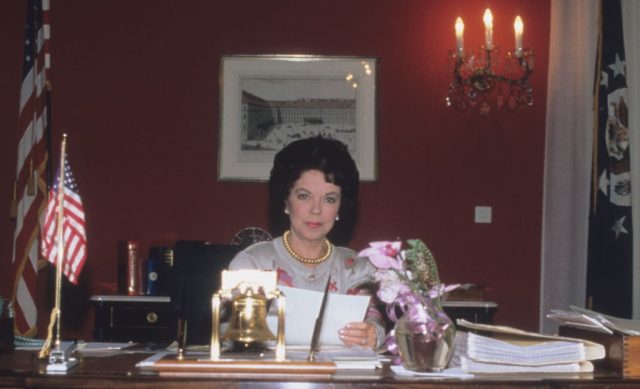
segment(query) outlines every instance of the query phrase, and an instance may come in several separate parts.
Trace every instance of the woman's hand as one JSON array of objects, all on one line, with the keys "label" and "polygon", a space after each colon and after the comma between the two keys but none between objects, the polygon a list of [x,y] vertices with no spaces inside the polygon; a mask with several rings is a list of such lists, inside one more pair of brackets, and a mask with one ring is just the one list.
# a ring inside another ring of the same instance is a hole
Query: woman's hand
[{"label": "woman's hand", "polygon": [[376,328],[372,324],[365,322],[353,322],[347,324],[344,328],[339,331],[340,338],[346,346],[357,346],[365,348],[374,348],[376,345],[377,337]]}]

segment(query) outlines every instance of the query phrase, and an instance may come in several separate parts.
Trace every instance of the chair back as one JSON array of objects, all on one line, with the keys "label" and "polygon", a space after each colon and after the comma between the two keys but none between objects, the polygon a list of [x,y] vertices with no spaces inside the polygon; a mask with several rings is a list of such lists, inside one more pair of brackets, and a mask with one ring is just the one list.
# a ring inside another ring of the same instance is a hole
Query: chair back
[{"label": "chair back", "polygon": [[211,333],[211,296],[220,289],[221,271],[227,269],[233,257],[242,249],[241,245],[213,244],[201,241],[177,241],[174,250],[174,264],[172,273],[173,277],[171,291],[172,333],[177,333],[177,323],[179,318],[186,319],[187,323],[186,341],[187,345],[209,345]]}]

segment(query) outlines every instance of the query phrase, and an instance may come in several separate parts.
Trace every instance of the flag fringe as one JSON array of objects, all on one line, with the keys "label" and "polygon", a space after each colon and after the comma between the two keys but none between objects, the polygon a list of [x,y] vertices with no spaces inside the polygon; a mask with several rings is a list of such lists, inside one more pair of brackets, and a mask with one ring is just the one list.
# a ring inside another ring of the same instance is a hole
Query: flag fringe
[{"label": "flag fringe", "polygon": [[38,359],[44,359],[48,357],[50,353],[53,339],[53,328],[55,324],[57,319],[58,313],[57,307],[54,307],[50,315],[50,319],[47,332],[47,336],[43,345],[38,355]]}]

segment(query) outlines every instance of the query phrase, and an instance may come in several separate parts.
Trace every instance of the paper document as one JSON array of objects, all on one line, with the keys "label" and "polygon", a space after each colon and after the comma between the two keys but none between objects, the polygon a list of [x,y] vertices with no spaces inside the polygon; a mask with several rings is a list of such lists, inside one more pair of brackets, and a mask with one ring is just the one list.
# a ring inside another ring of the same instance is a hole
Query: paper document
[{"label": "paper document", "polygon": [[421,372],[413,371],[405,369],[402,365],[393,365],[389,366],[396,376],[401,377],[428,377],[436,379],[448,378],[459,379],[466,379],[473,378],[474,375],[464,371],[459,368],[449,368],[444,370],[440,372]]},{"label": "paper document", "polygon": [[582,362],[605,358],[605,349],[602,345],[586,340],[528,332],[511,327],[472,323],[462,319],[457,319],[458,326],[477,331],[483,331],[491,333],[491,337],[460,331],[456,337],[456,352],[453,356],[465,357],[474,362],[490,363],[495,367],[501,365],[513,365],[531,367],[537,367],[553,369],[553,365],[579,363],[573,366],[556,367],[562,369],[576,369],[568,371],[586,371],[590,365]]},{"label": "paper document", "polygon": [[[316,355],[317,360],[329,360],[335,363],[338,370],[348,370],[352,369],[365,370],[371,370],[376,368],[383,361],[389,360],[388,358],[378,354],[370,348],[363,348],[339,346],[324,346]],[[287,358],[294,360],[304,360],[308,357],[309,351],[308,346],[291,346],[287,348]]]},{"label": "paper document", "polygon": [[626,335],[635,336],[640,334],[640,320],[626,319],[608,315],[602,314],[598,312],[575,306],[570,306],[571,310],[585,315],[599,322],[613,331]]},{"label": "paper document", "polygon": [[594,317],[588,315],[583,313],[572,311],[568,311],[552,309],[550,313],[546,315],[546,317],[560,323],[560,324],[589,330],[604,333],[611,334],[614,332]]},{"label": "paper document", "polygon": [[[284,293],[286,302],[285,317],[285,339],[287,345],[310,345],[314,326],[319,312],[323,296],[321,292],[283,286],[278,287]],[[370,301],[370,296],[329,293],[320,336],[319,346],[343,345],[339,337],[338,331],[344,327],[347,323],[363,321]],[[267,318],[269,327],[273,333],[277,334],[277,315],[273,314],[273,307]]]},{"label": "paper document", "polygon": [[526,345],[519,345],[504,341],[472,333],[468,333],[467,338],[467,356],[473,360],[491,363],[499,363],[515,365],[538,366],[561,363],[569,363],[586,361],[584,344],[579,342],[565,341],[544,341],[536,344]]},{"label": "paper document", "polygon": [[473,323],[458,318],[457,323],[459,327],[477,331],[489,332],[492,336],[486,336],[471,332],[459,331],[456,335],[455,351],[450,366],[460,367],[464,371],[471,373],[570,373],[593,372],[593,365],[590,360],[601,359],[605,357],[605,350],[602,345],[585,340],[529,332],[510,327]]},{"label": "paper document", "polygon": [[77,350],[81,352],[86,351],[103,351],[120,350],[124,349],[133,345],[135,343],[123,343],[101,342],[88,342],[80,341],[77,345]]},{"label": "paper document", "polygon": [[173,354],[173,352],[165,351],[163,351],[155,354],[137,363],[135,366],[139,368],[151,367],[155,365],[155,363],[163,358],[168,355]]},{"label": "paper document", "polygon": [[123,343],[101,342],[89,342],[79,341],[76,347],[76,351],[80,354],[84,356],[99,357],[107,357],[124,353],[126,348],[136,345],[138,343]]},{"label": "paper document", "polygon": [[587,361],[581,362],[554,364],[550,365],[534,366],[521,365],[501,364],[487,363],[478,361],[465,357],[461,357],[461,367],[463,371],[470,373],[497,373],[501,374],[508,373],[576,373],[593,372],[594,368],[593,364]]}]

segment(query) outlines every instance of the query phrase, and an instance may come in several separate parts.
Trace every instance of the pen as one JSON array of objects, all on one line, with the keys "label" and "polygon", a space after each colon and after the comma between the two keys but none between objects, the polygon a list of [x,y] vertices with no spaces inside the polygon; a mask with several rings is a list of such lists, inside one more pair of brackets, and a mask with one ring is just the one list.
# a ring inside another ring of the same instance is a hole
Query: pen
[{"label": "pen", "polygon": [[323,298],[321,304],[319,313],[317,318],[315,324],[311,341],[311,344],[308,359],[309,362],[315,362],[315,354],[318,350],[318,346],[320,333],[323,321],[323,317],[326,305],[328,299],[328,295],[330,282],[330,274],[325,287]]}]

